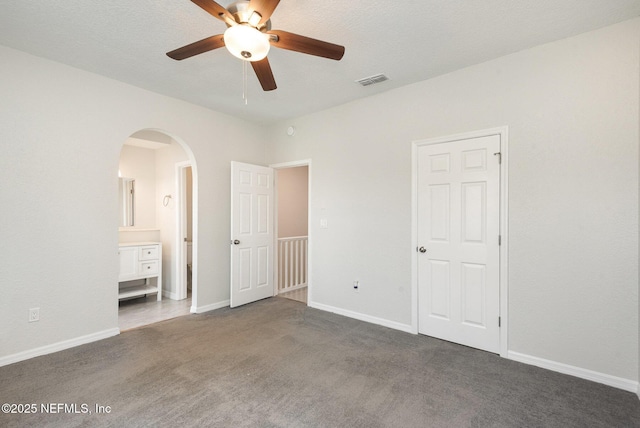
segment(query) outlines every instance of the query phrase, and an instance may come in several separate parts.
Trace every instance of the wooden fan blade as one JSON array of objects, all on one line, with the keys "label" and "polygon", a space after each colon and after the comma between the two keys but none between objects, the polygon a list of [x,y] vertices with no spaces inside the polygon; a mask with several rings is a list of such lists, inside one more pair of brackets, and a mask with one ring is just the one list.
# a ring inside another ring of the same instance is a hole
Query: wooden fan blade
[{"label": "wooden fan blade", "polygon": [[212,50],[225,46],[223,35],[221,34],[206,38],[166,53],[171,58],[177,60],[181,60]]},{"label": "wooden fan blade", "polygon": [[269,63],[266,57],[260,61],[250,62],[253,68],[264,91],[269,91],[274,90],[277,88],[275,80]]},{"label": "wooden fan blade", "polygon": [[262,16],[259,22],[256,26],[258,27],[268,21],[270,17],[278,5],[281,0],[251,0],[249,5],[249,9],[257,12]]},{"label": "wooden fan blade", "polygon": [[234,16],[230,13],[223,7],[214,1],[212,0],[190,0],[194,3],[213,16],[221,20],[226,22],[227,18],[233,22],[235,22]]},{"label": "wooden fan blade", "polygon": [[277,36],[275,41],[272,37],[270,41],[271,45],[280,48],[322,57],[337,60],[341,60],[346,49],[342,46],[338,45],[299,35],[280,30],[267,31],[267,34]]}]

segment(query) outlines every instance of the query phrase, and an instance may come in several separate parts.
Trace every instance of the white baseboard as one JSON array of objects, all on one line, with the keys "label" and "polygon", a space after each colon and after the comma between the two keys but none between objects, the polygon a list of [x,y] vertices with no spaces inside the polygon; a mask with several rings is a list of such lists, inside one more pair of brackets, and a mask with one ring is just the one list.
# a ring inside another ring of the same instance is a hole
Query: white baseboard
[{"label": "white baseboard", "polygon": [[173,300],[179,300],[178,297],[178,293],[163,289],[162,294],[163,297],[166,297]]},{"label": "white baseboard", "polygon": [[639,382],[614,376],[586,369],[557,362],[512,351],[508,351],[507,358],[516,361],[561,373],[592,381],[639,394]]},{"label": "white baseboard", "polygon": [[71,348],[88,343],[93,342],[121,334],[119,328],[110,329],[75,338],[36,348],[29,350],[6,356],[0,358],[0,367],[22,361],[32,358],[52,353]]},{"label": "white baseboard", "polygon": [[195,307],[196,306],[191,306],[190,311],[192,313],[196,313],[198,314],[229,306],[230,304],[230,300],[225,300],[223,301],[207,305]]},{"label": "white baseboard", "polygon": [[309,302],[308,305],[310,307],[344,316],[371,323],[413,334],[413,330],[411,325],[396,322],[372,316],[339,308],[314,302]]}]

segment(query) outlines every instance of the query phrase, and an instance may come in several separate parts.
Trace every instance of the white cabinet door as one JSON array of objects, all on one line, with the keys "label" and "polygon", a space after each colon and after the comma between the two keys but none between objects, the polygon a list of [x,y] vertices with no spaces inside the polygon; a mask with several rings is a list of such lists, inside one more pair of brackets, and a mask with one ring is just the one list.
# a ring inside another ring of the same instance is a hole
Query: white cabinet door
[{"label": "white cabinet door", "polygon": [[138,247],[121,247],[119,250],[119,262],[120,268],[119,281],[124,281],[138,276]]},{"label": "white cabinet door", "polygon": [[500,151],[500,136],[496,135],[422,146],[418,150],[418,277],[419,329],[420,333],[492,352],[499,352],[499,212],[500,172],[499,157],[493,154]]},{"label": "white cabinet door", "polygon": [[235,162],[231,162],[231,279],[230,306],[234,307],[269,297],[274,296],[273,277],[273,244],[274,240],[273,221],[273,169],[266,167]]}]

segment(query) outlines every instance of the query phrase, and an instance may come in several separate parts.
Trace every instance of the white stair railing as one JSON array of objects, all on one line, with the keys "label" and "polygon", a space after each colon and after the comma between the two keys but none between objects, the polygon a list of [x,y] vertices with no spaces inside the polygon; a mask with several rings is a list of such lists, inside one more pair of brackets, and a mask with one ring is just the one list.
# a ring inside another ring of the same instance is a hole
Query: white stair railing
[{"label": "white stair railing", "polygon": [[282,293],[305,287],[307,284],[307,262],[308,240],[308,236],[299,236],[297,237],[278,238],[278,292]]}]

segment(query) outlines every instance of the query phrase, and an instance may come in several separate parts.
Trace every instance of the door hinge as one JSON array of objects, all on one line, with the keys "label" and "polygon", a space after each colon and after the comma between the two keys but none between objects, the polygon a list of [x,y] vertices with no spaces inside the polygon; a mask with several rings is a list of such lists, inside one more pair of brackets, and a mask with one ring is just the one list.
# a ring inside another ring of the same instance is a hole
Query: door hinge
[{"label": "door hinge", "polygon": [[498,320],[498,326],[501,327],[501,318],[499,315]]},{"label": "door hinge", "polygon": [[500,165],[501,163],[502,158],[501,156],[501,152],[498,152],[494,153],[494,156],[498,156],[498,159]]},{"label": "door hinge", "polygon": [[501,246],[501,235],[499,235],[498,238],[498,245]]}]

